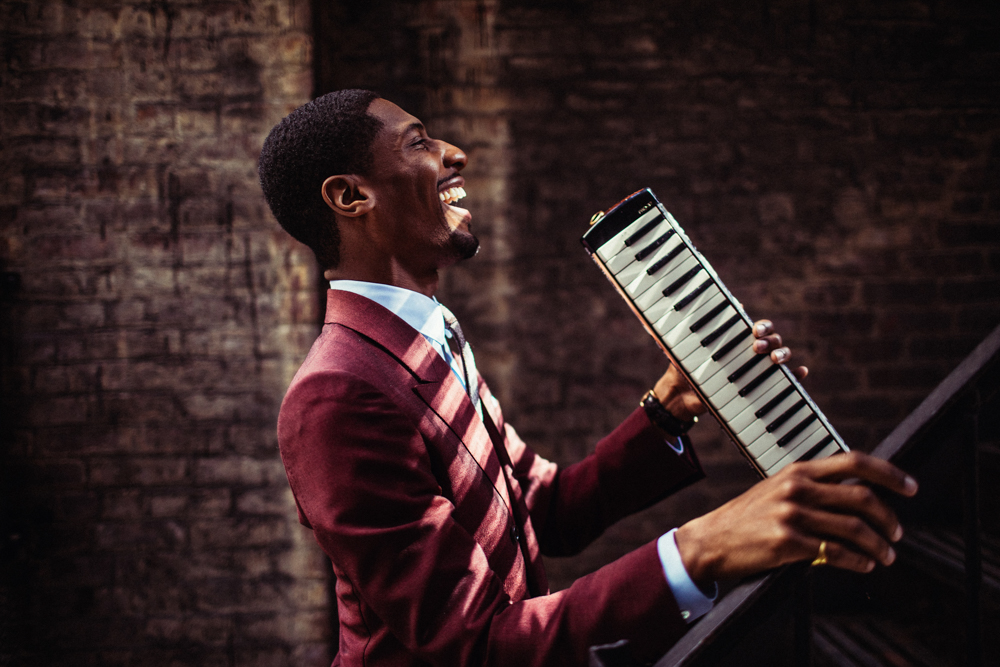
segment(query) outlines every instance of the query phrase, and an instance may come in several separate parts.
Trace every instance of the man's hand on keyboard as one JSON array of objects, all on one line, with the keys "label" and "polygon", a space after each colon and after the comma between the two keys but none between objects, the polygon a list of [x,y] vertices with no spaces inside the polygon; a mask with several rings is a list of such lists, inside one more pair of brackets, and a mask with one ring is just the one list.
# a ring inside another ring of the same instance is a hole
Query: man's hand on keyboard
[{"label": "man's hand on keyboard", "polygon": [[[675,417],[683,421],[689,421],[693,418],[706,412],[707,408],[675,366],[671,365],[654,386],[654,393],[668,411]],[[769,352],[772,362],[782,364],[787,363],[792,357],[791,349],[783,345],[782,336],[775,332],[772,322],[768,320],[758,320],[753,327],[753,334],[756,339],[754,343],[754,351],[761,354]],[[804,379],[808,373],[808,369],[804,366],[793,369],[794,375],[800,380]]]},{"label": "man's hand on keyboard", "polygon": [[[869,572],[879,563],[889,566],[896,558],[891,544],[902,538],[902,529],[892,509],[871,488],[878,486],[907,497],[916,494],[917,482],[891,463],[857,452],[812,461],[790,464],[773,477],[763,480],[743,494],[717,509],[682,526],[676,533],[677,546],[689,575],[698,584],[746,576],[791,562],[816,559],[820,552],[820,545],[825,542],[825,554],[829,565],[859,572]],[[841,484],[845,480],[859,480],[864,483]]]}]

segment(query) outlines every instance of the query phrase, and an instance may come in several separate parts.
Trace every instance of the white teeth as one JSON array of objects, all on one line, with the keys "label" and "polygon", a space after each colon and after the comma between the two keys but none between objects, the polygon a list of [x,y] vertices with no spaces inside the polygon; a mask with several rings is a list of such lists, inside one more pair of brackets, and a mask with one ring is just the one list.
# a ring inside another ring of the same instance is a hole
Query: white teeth
[{"label": "white teeth", "polygon": [[463,187],[453,187],[439,193],[439,197],[442,202],[447,204],[451,204],[465,197],[467,194]]}]

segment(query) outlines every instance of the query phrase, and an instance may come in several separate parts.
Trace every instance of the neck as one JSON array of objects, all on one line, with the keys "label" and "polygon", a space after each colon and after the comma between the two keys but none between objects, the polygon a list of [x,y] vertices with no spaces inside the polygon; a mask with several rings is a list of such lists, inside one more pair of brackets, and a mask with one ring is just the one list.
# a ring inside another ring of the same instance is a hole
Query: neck
[{"label": "neck", "polygon": [[390,264],[375,271],[372,267],[365,267],[366,270],[353,270],[349,267],[342,265],[334,269],[326,269],[323,274],[325,280],[351,280],[391,285],[420,293],[428,297],[432,297],[436,291],[439,281],[437,270],[430,275],[419,278]]}]

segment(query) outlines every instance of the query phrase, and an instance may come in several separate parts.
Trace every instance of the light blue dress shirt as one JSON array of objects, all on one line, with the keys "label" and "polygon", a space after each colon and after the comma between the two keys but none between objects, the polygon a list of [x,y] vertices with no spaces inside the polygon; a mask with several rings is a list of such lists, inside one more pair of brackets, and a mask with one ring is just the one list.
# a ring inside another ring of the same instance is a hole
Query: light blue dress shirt
[{"label": "light blue dress shirt", "polygon": [[[370,299],[389,310],[424,336],[441,357],[449,364],[464,387],[464,379],[461,364],[451,352],[446,337],[451,334],[446,328],[441,306],[435,299],[413,291],[389,285],[349,280],[332,280],[329,285],[331,289],[351,292]],[[718,594],[717,585],[713,584],[715,592],[711,598],[705,596],[687,573],[676,544],[674,529],[660,537],[657,542],[657,549],[665,577],[684,618],[689,624],[711,609]],[[683,454],[683,443],[679,438],[676,443],[666,442],[671,449],[679,454]],[[479,382],[474,360],[468,374],[471,382]],[[482,419],[481,402],[476,408]]]}]

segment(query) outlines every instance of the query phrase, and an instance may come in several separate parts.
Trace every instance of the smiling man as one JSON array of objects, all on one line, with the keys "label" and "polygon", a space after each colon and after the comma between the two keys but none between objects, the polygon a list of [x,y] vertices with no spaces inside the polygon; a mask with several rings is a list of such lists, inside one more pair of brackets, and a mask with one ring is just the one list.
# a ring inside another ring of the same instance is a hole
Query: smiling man
[{"label": "smiling man", "polygon": [[[867,486],[838,483],[853,477],[911,496],[917,483],[890,464],[857,453],[791,466],[720,508],[653,541],[554,594],[549,593],[541,556],[575,554],[618,519],[651,505],[703,475],[685,431],[704,407],[677,372],[669,367],[644,402],[583,461],[563,469],[535,455],[504,420],[451,313],[433,298],[441,269],[477,253],[470,212],[454,204],[466,194],[461,173],[468,159],[459,148],[429,136],[421,121],[369,91],[331,92],[294,111],[270,132],[260,159],[261,184],[275,217],[289,233],[313,249],[330,285],[325,326],[287,392],[278,422],[279,446],[300,516],[334,564],[340,631],[337,665],[586,665],[588,646],[627,639],[636,659],[650,661],[662,654],[714,602],[716,580],[743,576],[790,562],[824,556],[830,565],[863,572],[895,560],[891,544],[903,534],[895,515]],[[755,324],[755,350],[783,364],[791,355],[767,321]]]}]

